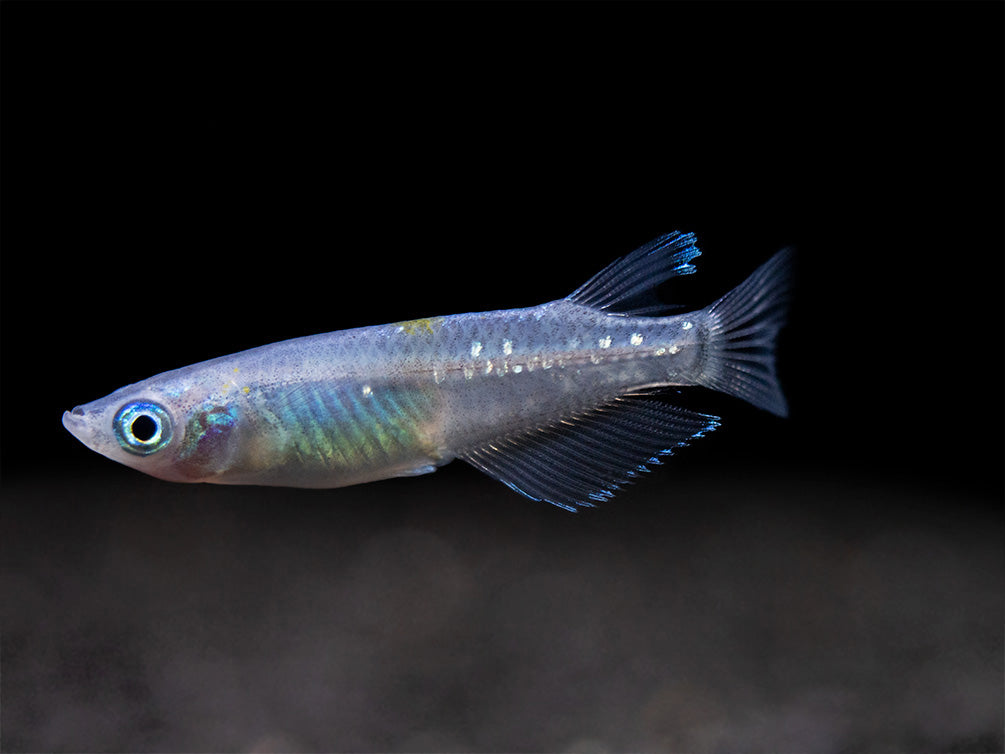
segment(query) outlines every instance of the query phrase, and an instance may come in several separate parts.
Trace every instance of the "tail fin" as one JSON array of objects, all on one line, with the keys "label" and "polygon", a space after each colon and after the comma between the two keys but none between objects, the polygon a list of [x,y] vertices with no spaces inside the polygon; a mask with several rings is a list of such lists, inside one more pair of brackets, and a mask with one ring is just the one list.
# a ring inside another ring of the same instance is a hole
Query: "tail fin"
[{"label": "tail fin", "polygon": [[774,352],[777,335],[786,318],[790,287],[792,250],[787,248],[777,253],[736,288],[705,309],[709,317],[709,340],[706,346],[706,361],[700,381],[705,386],[743,399],[758,407],[781,416],[787,416],[787,404],[777,379]]}]

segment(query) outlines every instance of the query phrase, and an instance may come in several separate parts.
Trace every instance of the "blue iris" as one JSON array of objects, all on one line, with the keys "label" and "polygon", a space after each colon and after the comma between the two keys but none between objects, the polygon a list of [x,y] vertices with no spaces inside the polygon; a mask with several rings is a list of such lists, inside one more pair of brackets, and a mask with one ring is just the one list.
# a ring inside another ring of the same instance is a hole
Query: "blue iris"
[{"label": "blue iris", "polygon": [[169,415],[164,408],[154,403],[146,402],[133,402],[123,406],[116,415],[113,421],[114,433],[122,448],[130,453],[138,455],[148,455],[162,449],[170,442],[172,435],[172,423]]}]

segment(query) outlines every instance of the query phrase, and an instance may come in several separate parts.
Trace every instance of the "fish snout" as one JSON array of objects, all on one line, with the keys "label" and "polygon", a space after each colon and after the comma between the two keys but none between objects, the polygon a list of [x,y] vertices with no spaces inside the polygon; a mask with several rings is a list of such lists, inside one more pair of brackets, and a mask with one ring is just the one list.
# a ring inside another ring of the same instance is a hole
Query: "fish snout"
[{"label": "fish snout", "polygon": [[75,438],[87,445],[91,432],[83,406],[76,406],[70,411],[64,411],[62,418],[62,424]]}]

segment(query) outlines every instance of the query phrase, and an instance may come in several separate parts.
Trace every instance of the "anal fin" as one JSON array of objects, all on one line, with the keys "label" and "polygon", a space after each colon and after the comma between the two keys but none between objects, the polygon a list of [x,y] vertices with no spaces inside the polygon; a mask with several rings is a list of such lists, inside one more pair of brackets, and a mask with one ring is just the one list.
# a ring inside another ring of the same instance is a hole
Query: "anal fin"
[{"label": "anal fin", "polygon": [[651,397],[630,395],[513,435],[502,437],[458,455],[463,460],[529,498],[548,502],[571,511],[610,499],[620,487],[648,470],[648,465],[660,463],[660,457],[719,426],[719,418],[671,406]]}]

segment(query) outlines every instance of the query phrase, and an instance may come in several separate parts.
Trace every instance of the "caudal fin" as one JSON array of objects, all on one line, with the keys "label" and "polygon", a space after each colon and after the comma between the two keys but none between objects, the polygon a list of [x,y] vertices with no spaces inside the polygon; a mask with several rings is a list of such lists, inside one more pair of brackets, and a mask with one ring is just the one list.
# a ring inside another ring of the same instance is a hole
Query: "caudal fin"
[{"label": "caudal fin", "polygon": [[706,361],[700,381],[705,386],[743,399],[758,407],[781,416],[787,416],[787,404],[776,375],[775,356],[776,337],[786,318],[790,289],[792,250],[787,248],[777,253],[736,288],[705,309],[709,317],[709,340],[706,346]]}]

